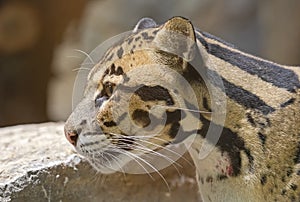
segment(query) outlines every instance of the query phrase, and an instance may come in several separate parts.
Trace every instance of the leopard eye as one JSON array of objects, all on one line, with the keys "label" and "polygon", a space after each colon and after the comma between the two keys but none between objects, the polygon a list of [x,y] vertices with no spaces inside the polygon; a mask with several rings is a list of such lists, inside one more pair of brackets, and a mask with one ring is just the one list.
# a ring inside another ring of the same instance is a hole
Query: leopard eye
[{"label": "leopard eye", "polygon": [[114,84],[113,84],[109,82],[108,82],[104,84],[104,88],[105,94],[109,97],[113,94],[114,88]]}]

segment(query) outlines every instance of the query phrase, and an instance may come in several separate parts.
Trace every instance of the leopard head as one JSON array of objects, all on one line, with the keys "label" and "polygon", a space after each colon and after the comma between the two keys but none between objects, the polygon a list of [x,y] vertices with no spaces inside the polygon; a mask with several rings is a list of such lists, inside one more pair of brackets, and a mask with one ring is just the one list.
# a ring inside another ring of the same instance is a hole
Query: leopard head
[{"label": "leopard head", "polygon": [[[162,156],[170,162],[169,157],[159,153],[159,150],[180,142],[192,136],[202,127],[198,111],[210,111],[210,100],[208,91],[202,78],[191,64],[201,57],[197,57],[196,41],[193,25],[186,19],[179,17],[174,17],[159,27],[152,19],[146,18],[139,21],[132,32],[107,50],[100,61],[90,71],[85,89],[83,98],[68,119],[65,125],[65,133],[67,138],[75,147],[78,152],[87,158],[94,167],[102,173],[110,173],[123,170],[129,162],[135,161],[144,169],[148,167],[154,168],[142,155],[152,154],[155,158]],[[170,155],[178,153],[168,150]],[[205,69],[199,73],[205,75]],[[202,60],[197,63],[203,65]]]}]

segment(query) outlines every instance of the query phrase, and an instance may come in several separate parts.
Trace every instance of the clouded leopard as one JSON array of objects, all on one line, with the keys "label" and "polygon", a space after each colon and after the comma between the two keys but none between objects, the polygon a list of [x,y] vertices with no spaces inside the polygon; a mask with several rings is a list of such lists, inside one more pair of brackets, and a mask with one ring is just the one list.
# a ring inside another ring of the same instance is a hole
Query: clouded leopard
[{"label": "clouded leopard", "polygon": [[[300,68],[296,67],[279,65],[242,52],[230,44],[214,36],[194,28],[190,21],[181,17],[175,17],[158,26],[152,19],[142,18],[131,32],[108,49],[101,59],[90,71],[83,98],[70,116],[65,125],[65,133],[67,138],[76,148],[78,152],[86,157],[96,169],[103,173],[111,173],[121,169],[133,159],[145,163],[142,156],[148,153],[158,154],[158,150],[169,147],[169,145],[192,142],[188,149],[196,167],[196,177],[203,201],[300,201],[300,74]],[[210,148],[205,156],[204,144]]]}]

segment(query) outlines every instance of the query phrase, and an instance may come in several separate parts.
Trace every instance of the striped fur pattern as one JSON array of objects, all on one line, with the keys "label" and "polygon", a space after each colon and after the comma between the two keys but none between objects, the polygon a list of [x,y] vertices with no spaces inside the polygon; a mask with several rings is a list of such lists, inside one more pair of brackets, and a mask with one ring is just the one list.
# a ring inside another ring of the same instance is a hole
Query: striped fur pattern
[{"label": "striped fur pattern", "polygon": [[[155,152],[158,148],[177,143],[187,141],[193,136],[194,140],[189,150],[195,164],[197,180],[202,199],[208,201],[300,201],[300,68],[276,64],[245,53],[237,49],[232,45],[218,38],[194,28],[191,22],[181,17],[174,17],[159,27],[152,19],[145,18],[139,21],[132,34],[109,49],[100,61],[90,72],[84,97],[66,122],[65,131],[76,135],[73,143],[79,153],[85,156],[97,170],[103,173],[111,173],[120,169],[133,159],[138,159],[142,154]],[[196,108],[200,111],[215,112],[212,104],[213,100],[204,79],[196,72],[191,64],[198,60],[199,67],[213,87],[226,94],[226,117],[224,126],[212,120],[208,114],[196,114],[182,109]],[[205,138],[210,142],[210,138],[206,134],[210,125],[223,128],[221,135],[212,152],[204,159],[199,160],[199,151]],[[198,106],[193,106],[189,98],[190,93],[184,85],[175,89],[170,86],[178,86],[179,79],[178,74],[184,77],[190,85],[197,98]],[[164,33],[179,33],[193,42],[181,44]],[[224,89],[208,78],[217,74],[222,80]],[[178,51],[179,55],[166,52],[163,47]],[[164,113],[159,110],[150,111],[157,105],[164,107]],[[178,132],[184,134],[179,139]],[[159,63],[160,67],[151,65]]]}]

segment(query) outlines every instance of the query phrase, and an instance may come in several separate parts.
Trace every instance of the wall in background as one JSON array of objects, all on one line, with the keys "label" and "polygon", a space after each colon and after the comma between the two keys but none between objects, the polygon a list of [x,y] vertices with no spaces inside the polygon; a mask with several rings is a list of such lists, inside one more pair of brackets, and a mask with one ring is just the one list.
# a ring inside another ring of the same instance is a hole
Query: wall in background
[{"label": "wall in background", "polygon": [[58,0],[4,0],[0,2],[0,126],[22,123],[39,122],[48,120],[47,111],[47,98],[48,80],[52,77],[51,70],[54,49],[61,41],[62,36],[67,26],[76,19],[79,19],[80,15],[84,8],[85,0],[77,0],[75,5],[72,0],[66,0],[62,1]]}]

